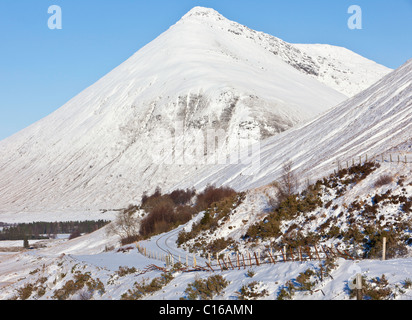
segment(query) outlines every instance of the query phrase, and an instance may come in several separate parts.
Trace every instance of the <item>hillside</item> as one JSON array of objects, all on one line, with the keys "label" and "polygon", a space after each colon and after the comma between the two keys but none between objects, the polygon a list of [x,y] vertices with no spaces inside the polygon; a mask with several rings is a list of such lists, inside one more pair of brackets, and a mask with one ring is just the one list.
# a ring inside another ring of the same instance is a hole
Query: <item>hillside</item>
[{"label": "hillside", "polygon": [[402,66],[359,94],[324,113],[312,121],[296,127],[281,134],[263,141],[257,148],[258,152],[244,157],[247,161],[241,163],[206,167],[196,174],[180,183],[176,187],[194,186],[198,189],[203,189],[207,184],[226,185],[241,191],[266,185],[279,178],[281,174],[283,164],[288,161],[293,162],[293,170],[300,179],[302,183],[308,180],[312,183],[326,174],[338,169],[360,159],[389,159],[392,151],[404,161],[411,162],[412,102],[412,80],[410,76],[412,71],[412,59]]},{"label": "hillside", "polygon": [[[293,45],[228,20],[214,10],[196,7],[167,31],[106,76],[48,117],[0,143],[0,222],[56,221],[110,218],[113,222],[96,231],[71,239],[58,234],[55,239],[35,240],[23,249],[23,241],[0,241],[0,300],[160,300],[163,307],[171,300],[355,300],[354,276],[362,275],[362,300],[411,300],[412,290],[412,59],[390,73],[346,49],[324,45]],[[225,144],[204,146],[205,140],[196,140],[202,133],[219,129]],[[225,163],[214,163],[218,155]],[[151,310],[155,319],[160,310]]]},{"label": "hillside", "polygon": [[[199,234],[197,242],[207,245],[220,238],[233,240],[230,245],[219,249],[220,263],[231,260],[235,266],[220,270],[214,254],[212,258],[213,272],[205,265],[209,258],[202,251],[202,245],[191,252],[187,251],[197,241],[190,241],[178,247],[176,241],[183,230],[189,233],[202,219],[204,212],[199,213],[193,220],[171,231],[140,242],[119,247],[117,236],[107,236],[104,228],[93,233],[71,240],[54,240],[44,241],[45,248],[18,253],[0,253],[0,299],[19,299],[48,300],[61,299],[102,300],[137,299],[174,300],[185,299],[197,294],[211,294],[214,300],[262,299],[266,300],[283,299],[347,300],[355,298],[351,286],[355,273],[361,273],[364,279],[364,299],[410,299],[412,295],[411,276],[411,229],[412,179],[406,166],[396,164],[385,163],[372,165],[355,166],[348,172],[344,171],[321,181],[318,197],[322,201],[310,209],[282,218],[278,234],[267,234],[259,240],[250,231],[252,226],[266,220],[265,226],[272,225],[271,217],[276,214],[271,200],[276,194],[274,187],[261,188],[247,191],[241,203],[227,211],[227,217],[218,222],[218,228]],[[179,260],[184,264],[188,262],[189,270],[193,270],[195,253],[197,266],[204,266],[205,270],[186,272],[177,265],[173,268],[165,262],[166,252],[171,252],[176,264]],[[260,265],[236,267],[236,253],[244,257],[257,253],[260,258]],[[348,252],[350,256],[327,258],[321,251],[322,246]],[[213,294],[201,288],[200,279],[215,281],[217,292]],[[386,261],[381,260],[381,235],[388,237]],[[217,212],[227,204],[226,200],[211,207],[210,211]],[[312,250],[312,259],[304,250],[303,261],[299,257],[299,248]],[[382,184],[377,183],[384,174],[393,178]],[[286,248],[288,262],[283,262],[282,252]],[[314,246],[320,251],[321,259],[316,259]],[[276,264],[270,263],[269,252],[275,257]],[[139,252],[138,247],[147,249],[146,254]],[[193,291],[195,280],[199,286]],[[155,264],[159,269],[149,267]]]},{"label": "hillside", "polygon": [[[332,88],[313,77],[319,68],[319,52],[313,57],[278,38],[258,32],[228,20],[212,9],[196,7],[166,31],[92,86],[86,89],[52,114],[11,137],[0,142],[0,214],[32,213],[33,220],[47,212],[59,212],[63,215],[94,214],[103,211],[123,208],[139,199],[141,194],[158,186],[170,188],[187,176],[196,172],[207,163],[217,163],[214,157],[229,154],[242,146],[276,135],[314,117],[345,100],[349,84],[342,78],[342,89],[335,83]],[[355,67],[346,63],[352,60],[353,52],[335,49],[345,56],[338,67],[336,58],[325,58],[334,70],[330,77],[335,77],[337,70],[350,70],[355,76],[349,81],[356,86],[349,92],[366,88],[370,83],[362,83],[366,69],[375,82],[390,70],[361,57]],[[223,144],[213,146],[214,135],[207,140],[209,130],[218,135]]]}]

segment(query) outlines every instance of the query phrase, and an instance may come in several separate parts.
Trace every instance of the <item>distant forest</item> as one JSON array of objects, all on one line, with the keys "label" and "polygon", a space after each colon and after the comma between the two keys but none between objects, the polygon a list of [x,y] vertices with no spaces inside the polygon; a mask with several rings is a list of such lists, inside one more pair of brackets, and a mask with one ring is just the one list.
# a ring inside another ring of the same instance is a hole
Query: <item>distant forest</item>
[{"label": "distant forest", "polygon": [[35,222],[29,223],[7,224],[0,222],[0,226],[2,229],[0,232],[0,240],[9,240],[40,239],[47,239],[52,236],[58,234],[80,234],[93,232],[101,228],[110,222],[105,220],[88,220],[86,221],[77,221],[55,222]]}]

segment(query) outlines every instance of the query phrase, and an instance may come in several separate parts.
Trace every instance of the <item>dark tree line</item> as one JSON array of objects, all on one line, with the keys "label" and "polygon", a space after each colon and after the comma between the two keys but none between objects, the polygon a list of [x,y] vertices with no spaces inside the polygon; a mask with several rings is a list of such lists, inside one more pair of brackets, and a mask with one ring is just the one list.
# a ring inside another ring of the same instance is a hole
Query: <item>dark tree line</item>
[{"label": "dark tree line", "polygon": [[93,232],[109,223],[111,221],[101,220],[88,220],[86,221],[76,221],[54,222],[42,222],[22,223],[7,225],[2,223],[3,230],[0,233],[0,240],[24,240],[25,238],[32,239],[46,239],[50,236],[57,234],[70,234],[75,233],[79,234],[84,233],[89,233]]}]

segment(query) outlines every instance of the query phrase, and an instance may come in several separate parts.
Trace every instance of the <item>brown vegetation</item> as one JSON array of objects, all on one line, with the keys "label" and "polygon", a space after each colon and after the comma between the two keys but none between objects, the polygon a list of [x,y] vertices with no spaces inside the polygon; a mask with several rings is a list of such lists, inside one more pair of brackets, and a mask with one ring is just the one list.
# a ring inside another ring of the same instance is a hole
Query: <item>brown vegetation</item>
[{"label": "brown vegetation", "polygon": [[142,198],[142,209],[148,213],[142,220],[140,226],[139,234],[144,238],[157,234],[169,231],[174,228],[190,220],[195,212],[195,208],[187,203],[189,203],[195,194],[195,190],[176,190],[169,194],[161,194],[160,188],[157,188],[155,192],[150,196],[144,195]]},{"label": "brown vegetation", "polygon": [[390,175],[385,174],[385,175],[380,176],[378,179],[374,184],[375,188],[381,187],[385,185],[390,184],[392,181],[393,183],[393,177]]}]

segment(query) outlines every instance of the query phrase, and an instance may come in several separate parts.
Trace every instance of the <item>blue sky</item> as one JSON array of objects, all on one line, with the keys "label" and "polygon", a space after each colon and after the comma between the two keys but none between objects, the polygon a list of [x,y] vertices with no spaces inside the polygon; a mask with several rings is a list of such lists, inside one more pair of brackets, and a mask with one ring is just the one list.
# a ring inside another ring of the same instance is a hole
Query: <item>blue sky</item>
[{"label": "blue sky", "polygon": [[[48,115],[124,61],[175,23],[194,6],[202,6],[214,8],[226,17],[256,30],[265,32],[292,43],[326,43],[345,47],[386,66],[395,69],[412,57],[412,0],[290,0],[286,1],[264,0],[207,0],[201,1],[185,0],[0,0],[0,140],[9,136]],[[358,4],[362,9],[362,30],[352,30],[347,27],[349,5]],[[50,16],[47,11],[50,5],[59,5],[62,10],[62,30],[49,30],[47,23]]]}]

